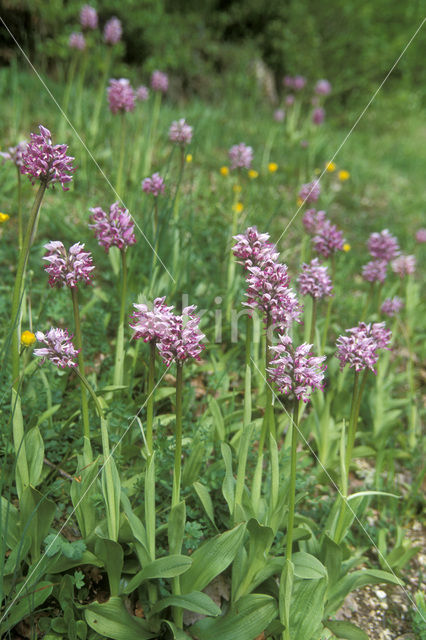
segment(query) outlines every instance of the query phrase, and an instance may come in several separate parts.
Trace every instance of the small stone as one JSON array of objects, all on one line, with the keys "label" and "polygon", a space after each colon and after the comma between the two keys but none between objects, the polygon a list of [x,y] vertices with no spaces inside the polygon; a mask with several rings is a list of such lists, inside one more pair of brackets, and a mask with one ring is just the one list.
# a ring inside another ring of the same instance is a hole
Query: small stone
[{"label": "small stone", "polygon": [[376,596],[381,600],[384,600],[387,596],[386,592],[385,592],[382,590],[379,589],[375,591]]}]

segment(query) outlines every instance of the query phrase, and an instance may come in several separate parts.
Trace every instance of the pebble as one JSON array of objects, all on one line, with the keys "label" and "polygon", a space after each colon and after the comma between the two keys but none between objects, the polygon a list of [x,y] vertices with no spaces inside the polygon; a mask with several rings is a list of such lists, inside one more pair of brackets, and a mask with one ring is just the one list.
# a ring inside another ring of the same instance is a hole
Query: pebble
[{"label": "pebble", "polygon": [[381,600],[384,600],[387,596],[386,592],[382,590],[379,589],[375,591],[376,596]]}]

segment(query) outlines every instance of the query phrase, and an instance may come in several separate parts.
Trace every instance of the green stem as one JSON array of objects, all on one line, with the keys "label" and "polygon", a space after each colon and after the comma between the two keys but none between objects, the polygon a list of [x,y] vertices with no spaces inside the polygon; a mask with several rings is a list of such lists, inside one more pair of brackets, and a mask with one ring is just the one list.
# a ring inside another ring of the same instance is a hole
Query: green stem
[{"label": "green stem", "polygon": [[312,310],[311,319],[310,334],[309,343],[313,345],[314,345],[315,333],[316,323],[317,301],[316,297],[312,297]]},{"label": "green stem", "polygon": [[75,115],[76,125],[78,128],[81,127],[82,121],[81,123],[82,111],[83,91],[84,83],[88,61],[88,53],[86,49],[83,54],[83,59],[79,74],[77,92],[76,106]]},{"label": "green stem", "polygon": [[183,367],[182,363],[177,362],[176,389],[176,417],[175,440],[175,447],[174,470],[173,480],[172,503],[172,508],[178,504],[180,500],[181,463],[182,447],[182,403],[183,381]]},{"label": "green stem", "polygon": [[19,167],[17,167],[17,181],[18,183],[17,188],[18,196],[17,209],[18,219],[18,244],[19,250],[21,253],[22,247],[23,226],[22,215],[22,176]]},{"label": "green stem", "polygon": [[156,344],[155,340],[150,342],[150,352],[148,378],[147,399],[147,412],[146,435],[148,454],[150,457],[153,452],[153,426],[154,404],[154,397],[153,397],[155,373]]},{"label": "green stem", "polygon": [[246,321],[246,334],[245,357],[245,362],[246,366],[250,366],[251,362],[251,346],[253,334],[253,320],[251,316],[247,314]]},{"label": "green stem", "polygon": [[297,451],[298,429],[298,422],[299,406],[300,402],[296,399],[293,413],[291,439],[291,459],[289,497],[289,503],[288,520],[286,542],[286,559],[291,561],[292,555],[293,532],[294,526],[295,495],[296,489],[296,473]]},{"label": "green stem", "polygon": [[269,375],[267,371],[271,357],[270,350],[271,342],[269,334],[272,322],[269,313],[266,316],[266,327],[265,350],[265,373],[266,387],[265,391],[266,397],[264,419],[262,425],[262,429],[259,444],[259,453],[262,453],[266,439],[269,438],[269,434],[272,434],[276,439],[274,415],[272,400],[272,389],[269,382]]},{"label": "green stem", "polygon": [[162,98],[162,94],[159,90],[155,94],[154,101],[150,123],[150,127],[144,163],[144,168],[143,175],[146,176],[149,174],[152,162],[152,157],[153,147],[155,140],[156,132],[159,116],[161,105]]},{"label": "green stem", "polygon": [[364,306],[361,315],[361,320],[364,321],[365,319],[373,297],[374,289],[374,282],[371,282]]},{"label": "green stem", "polygon": [[126,249],[124,248],[120,250],[121,256],[121,301],[116,346],[115,363],[113,379],[113,384],[116,386],[123,386],[124,346],[124,325],[126,309],[127,293],[127,270]]},{"label": "green stem", "polygon": [[120,127],[120,139],[119,162],[116,186],[116,191],[119,197],[121,197],[122,183],[122,179],[124,163],[125,147],[126,122],[125,113],[121,112],[120,116],[121,120]]},{"label": "green stem", "polygon": [[[232,252],[230,252],[229,257],[228,267],[227,282],[227,296],[226,319],[229,323],[230,320],[232,303],[233,296],[232,294],[235,276],[235,261]],[[231,239],[235,236],[237,232],[238,218],[238,211],[236,205],[238,201],[238,194],[235,195],[234,202],[234,206],[231,230]]]},{"label": "green stem", "polygon": [[[325,348],[327,339],[328,330],[330,322],[331,316],[331,312],[334,299],[334,296],[330,296],[328,302],[325,322],[323,332],[323,337],[321,345],[321,353],[324,353]],[[332,262],[331,267],[332,267],[331,280],[334,287],[335,280],[336,264],[335,259],[335,255],[333,252],[331,258]]]},{"label": "green stem", "polygon": [[12,365],[12,380],[15,391],[18,391],[19,377],[19,338],[18,334],[19,328],[19,321],[26,265],[28,260],[32,235],[34,230],[46,186],[46,182],[41,182],[32,208],[21,250],[19,256],[12,298],[11,319],[10,325],[11,339]]},{"label": "green stem", "polygon": [[68,118],[68,110],[71,93],[72,88],[77,65],[78,58],[78,54],[75,52],[70,63],[67,84],[64,95],[64,99],[59,130],[58,139],[61,141],[64,135],[66,122],[65,117],[66,115]]},{"label": "green stem", "polygon": [[93,112],[93,116],[91,126],[91,142],[92,146],[95,143],[98,130],[100,113],[102,105],[105,99],[105,93],[107,81],[111,64],[113,49],[111,46],[107,46],[107,50],[105,67],[101,82],[99,86],[95,104]]},{"label": "green stem", "polygon": [[75,345],[79,350],[78,359],[79,375],[81,383],[81,399],[82,411],[83,431],[85,447],[85,451],[90,458],[89,461],[92,461],[92,455],[90,441],[90,426],[88,404],[86,389],[91,389],[90,385],[86,384],[82,382],[85,375],[85,371],[84,358],[82,346],[82,338],[80,318],[78,299],[78,291],[77,287],[72,287],[71,290],[74,316],[75,334]]}]

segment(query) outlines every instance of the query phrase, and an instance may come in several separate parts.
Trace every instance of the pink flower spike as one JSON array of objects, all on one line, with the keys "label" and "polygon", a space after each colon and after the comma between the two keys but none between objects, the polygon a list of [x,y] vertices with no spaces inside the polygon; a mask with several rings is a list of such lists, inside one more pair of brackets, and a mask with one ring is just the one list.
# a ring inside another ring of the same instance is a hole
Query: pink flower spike
[{"label": "pink flower spike", "polygon": [[149,90],[146,86],[142,85],[137,88],[135,93],[136,99],[142,102],[148,100],[149,96]]},{"label": "pink flower spike", "polygon": [[123,78],[118,80],[114,79],[110,79],[107,91],[110,111],[114,114],[121,112],[123,113],[133,111],[135,106],[135,94],[128,79]]},{"label": "pink flower spike", "polygon": [[229,156],[231,164],[230,168],[233,170],[238,168],[242,168],[249,169],[251,165],[253,158],[253,152],[252,147],[248,146],[244,143],[239,143],[239,144],[232,146],[229,151]]},{"label": "pink flower spike", "polygon": [[77,243],[71,246],[67,252],[62,242],[58,241],[52,241],[43,246],[48,252],[43,259],[49,263],[44,267],[49,275],[49,285],[53,287],[55,286],[62,287],[66,286],[72,288],[77,287],[79,282],[90,283],[93,276],[92,272],[94,268],[91,253],[83,251],[84,244]]},{"label": "pink flower spike", "polygon": [[122,27],[121,22],[117,17],[113,17],[105,24],[104,31],[104,40],[106,44],[112,46],[116,44],[121,40],[122,34]]},{"label": "pink flower spike", "polygon": [[71,337],[66,329],[52,328],[45,334],[38,330],[35,335],[38,342],[42,342],[46,346],[41,348],[34,349],[34,355],[42,358],[41,364],[48,360],[58,367],[63,368],[69,367],[73,368],[78,366],[76,361],[79,351],[75,349],[72,343],[72,334]]},{"label": "pink flower spike", "polygon": [[206,337],[199,329],[200,318],[194,314],[196,307],[192,305],[184,308],[180,316],[172,314],[165,333],[157,344],[157,347],[164,362],[168,367],[172,362],[181,363],[191,358],[199,361],[204,346],[199,343]]},{"label": "pink flower spike", "polygon": [[331,91],[331,85],[329,81],[325,79],[322,79],[318,81],[317,82],[314,90],[317,95],[321,95],[325,96],[329,94]]},{"label": "pink flower spike", "polygon": [[386,278],[387,266],[388,263],[384,260],[372,260],[362,267],[362,275],[363,279],[367,281],[372,283],[377,282],[383,283]]},{"label": "pink flower spike", "polygon": [[158,70],[154,70],[151,76],[151,87],[153,91],[157,91],[159,92],[166,93],[168,89],[169,83],[167,74],[162,72]]},{"label": "pink flower spike", "polygon": [[22,174],[27,174],[33,185],[38,180],[48,186],[60,181],[63,191],[69,190],[65,185],[72,181],[72,174],[76,169],[71,165],[74,158],[66,155],[68,147],[64,144],[60,145],[53,145],[50,131],[41,125],[39,125],[39,134],[30,133],[31,139],[22,153],[20,170]]},{"label": "pink flower spike", "polygon": [[145,303],[133,305],[136,310],[130,319],[129,326],[134,332],[133,338],[138,339],[142,339],[146,342],[157,341],[162,340],[165,336],[168,330],[171,321],[174,316],[172,312],[173,308],[165,305],[165,297],[155,299],[151,308]]},{"label": "pink flower spike", "polygon": [[181,118],[180,120],[172,122],[169,131],[169,140],[172,142],[177,143],[184,146],[190,143],[192,139],[192,127],[186,123],[185,119]]},{"label": "pink flower spike", "polygon": [[96,9],[87,4],[82,7],[80,14],[80,24],[83,29],[89,29],[93,30],[97,28],[98,24],[98,17]]},{"label": "pink flower spike", "polygon": [[378,233],[376,232],[371,234],[368,241],[368,249],[372,257],[378,260],[383,260],[388,262],[400,254],[397,238],[391,235],[387,228]]},{"label": "pink flower spike", "polygon": [[327,356],[313,356],[311,352],[313,345],[305,343],[295,348],[289,335],[279,335],[279,345],[270,347],[271,352],[276,354],[270,363],[270,367],[267,370],[271,378],[275,383],[281,392],[286,393],[293,392],[297,399],[307,403],[315,389],[323,390],[325,365],[324,362]]},{"label": "pink flower spike", "polygon": [[393,272],[397,274],[402,278],[407,275],[414,274],[416,267],[416,260],[414,255],[401,255],[392,261],[391,265]]},{"label": "pink flower spike", "polygon": [[252,266],[258,266],[263,260],[270,259],[276,261],[279,255],[276,251],[276,247],[269,240],[270,236],[266,233],[259,233],[256,227],[250,227],[242,234],[234,236],[236,243],[232,249],[234,255],[246,269]]},{"label": "pink flower spike", "polygon": [[117,202],[110,206],[109,213],[105,213],[101,207],[90,208],[92,214],[90,218],[93,224],[89,224],[89,228],[93,229],[99,244],[105,248],[107,253],[111,246],[115,246],[122,250],[136,243],[136,238],[134,232],[134,223],[128,211]]},{"label": "pink flower spike", "polygon": [[416,241],[419,243],[425,243],[426,241],[426,228],[420,228],[416,233],[415,238],[416,236]]},{"label": "pink flower spike", "polygon": [[303,184],[300,190],[298,195],[301,200],[305,203],[316,202],[319,197],[321,189],[320,188],[320,184],[318,180],[311,181],[313,182]]},{"label": "pink flower spike", "polygon": [[317,230],[316,235],[312,238],[312,242],[314,250],[326,258],[330,256],[332,253],[343,250],[343,246],[345,242],[342,231],[341,231],[327,219]]},{"label": "pink flower spike", "polygon": [[390,317],[394,316],[404,307],[404,303],[402,299],[397,296],[391,298],[386,298],[383,303],[381,307],[381,312]]},{"label": "pink flower spike", "polygon": [[152,194],[154,197],[158,197],[160,195],[164,194],[165,189],[165,185],[164,180],[158,173],[155,173],[150,177],[145,178],[141,183],[143,191],[148,194]]},{"label": "pink flower spike", "polygon": [[318,108],[315,108],[312,114],[312,122],[316,125],[320,125],[324,122],[326,113],[325,112],[324,108],[320,107],[316,107]]},{"label": "pink flower spike", "polygon": [[321,210],[319,211],[313,208],[306,210],[306,211],[303,217],[302,222],[307,232],[314,234],[318,233],[320,229],[324,223],[326,219],[326,212]]},{"label": "pink flower spike", "polygon": [[18,168],[22,167],[23,161],[23,153],[26,151],[28,143],[26,141],[22,141],[15,146],[8,148],[7,152],[0,152],[0,157],[2,157],[3,161],[10,160]]},{"label": "pink flower spike", "polygon": [[83,34],[74,32],[70,36],[69,41],[69,47],[80,51],[84,51],[86,47],[86,42]]},{"label": "pink flower spike", "polygon": [[309,264],[304,263],[302,266],[302,271],[298,278],[301,295],[309,295],[314,298],[318,299],[332,295],[332,285],[331,280],[328,274],[328,267],[320,264],[318,258],[314,258]]},{"label": "pink flower spike", "polygon": [[340,365],[341,371],[347,363],[357,372],[361,371],[367,368],[376,373],[375,368],[378,358],[378,349],[388,348],[391,336],[391,331],[387,330],[384,322],[371,324],[360,322],[357,327],[346,330],[349,336],[340,335],[338,339],[336,345],[338,349],[335,356],[340,360]]}]

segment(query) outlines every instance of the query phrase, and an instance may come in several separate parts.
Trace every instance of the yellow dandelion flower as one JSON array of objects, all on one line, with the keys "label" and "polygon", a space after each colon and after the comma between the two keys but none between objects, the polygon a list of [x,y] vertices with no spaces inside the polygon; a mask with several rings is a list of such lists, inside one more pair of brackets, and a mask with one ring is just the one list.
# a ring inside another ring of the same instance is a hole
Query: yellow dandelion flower
[{"label": "yellow dandelion flower", "polygon": [[241,213],[243,211],[244,207],[242,202],[238,202],[234,204],[232,208],[233,208],[233,211],[237,213]]},{"label": "yellow dandelion flower", "polygon": [[3,223],[9,220],[10,218],[10,216],[9,215],[4,213],[0,213],[0,223]]},{"label": "yellow dandelion flower", "polygon": [[259,175],[258,171],[254,170],[255,169],[251,169],[248,171],[248,175],[250,179],[256,179]]},{"label": "yellow dandelion flower", "polygon": [[26,347],[30,347],[31,346],[36,342],[36,338],[35,334],[27,330],[21,334],[21,344]]},{"label": "yellow dandelion flower", "polygon": [[338,177],[340,181],[345,181],[349,179],[350,177],[350,173],[346,170],[340,170],[338,173]]},{"label": "yellow dandelion flower", "polygon": [[188,153],[186,156],[186,161],[187,163],[191,163],[193,159],[193,158],[192,154]]},{"label": "yellow dandelion flower", "polygon": [[241,193],[242,189],[241,185],[237,184],[236,183],[233,187],[233,191],[236,193]]},{"label": "yellow dandelion flower", "polygon": [[302,206],[303,202],[304,202],[302,198],[298,197],[297,200],[297,205],[298,207]]},{"label": "yellow dandelion flower", "polygon": [[334,172],[336,168],[336,164],[333,162],[328,162],[325,167],[327,172]]},{"label": "yellow dandelion flower", "polygon": [[229,168],[225,166],[222,166],[220,169],[220,174],[225,177],[229,175]]},{"label": "yellow dandelion flower", "polygon": [[278,164],[274,162],[270,162],[268,165],[268,168],[269,172],[273,173],[277,171],[278,167]]},{"label": "yellow dandelion flower", "polygon": [[345,243],[343,246],[343,251],[345,252],[349,252],[351,249],[351,245],[349,243]]}]

